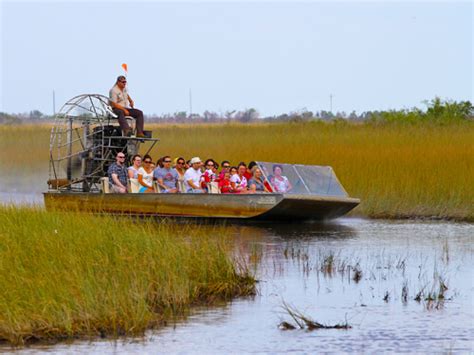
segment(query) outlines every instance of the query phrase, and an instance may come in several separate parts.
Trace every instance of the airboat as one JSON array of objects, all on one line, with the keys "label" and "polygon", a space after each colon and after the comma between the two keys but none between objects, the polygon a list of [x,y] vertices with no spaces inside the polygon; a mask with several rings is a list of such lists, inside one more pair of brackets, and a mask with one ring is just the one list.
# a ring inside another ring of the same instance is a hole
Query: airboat
[{"label": "airboat", "polygon": [[[134,193],[119,194],[109,192],[107,174],[108,166],[113,163],[118,152],[125,153],[129,166],[131,157],[139,152],[147,155],[160,140],[152,137],[152,132],[145,131],[146,137],[123,136],[107,97],[99,94],[83,94],[75,97],[66,102],[56,116],[51,133],[48,191],[43,194],[47,210],[78,211],[97,213],[150,216],[235,219],[294,220],[322,220],[340,217],[354,208],[360,203],[359,199],[349,197],[331,167],[294,164],[278,164],[291,184],[292,189],[284,193],[228,194],[215,193],[199,194],[186,193],[168,194],[159,192],[146,194]],[[266,162],[257,162],[267,180],[271,182],[273,169],[276,163]]]}]

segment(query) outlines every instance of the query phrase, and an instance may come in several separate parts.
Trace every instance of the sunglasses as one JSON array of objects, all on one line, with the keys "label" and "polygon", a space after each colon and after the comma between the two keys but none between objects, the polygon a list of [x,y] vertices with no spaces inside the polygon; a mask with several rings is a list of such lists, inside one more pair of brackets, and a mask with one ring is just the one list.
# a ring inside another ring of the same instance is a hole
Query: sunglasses
[{"label": "sunglasses", "polygon": [[165,160],[162,162],[167,163],[171,163],[171,160]]},{"label": "sunglasses", "polygon": [[224,165],[221,167],[226,168],[230,168],[230,165]]},{"label": "sunglasses", "polygon": [[182,165],[186,164],[183,162],[177,162],[177,164]]},{"label": "sunglasses", "polygon": [[119,159],[125,158],[125,156],[117,156],[117,158],[121,158]]},{"label": "sunglasses", "polygon": [[209,164],[206,166],[210,167],[214,167],[214,164]]},{"label": "sunglasses", "polygon": [[128,82],[126,81],[118,81],[121,83],[126,84]]},{"label": "sunglasses", "polygon": [[153,161],[145,160],[144,163],[151,163]]}]

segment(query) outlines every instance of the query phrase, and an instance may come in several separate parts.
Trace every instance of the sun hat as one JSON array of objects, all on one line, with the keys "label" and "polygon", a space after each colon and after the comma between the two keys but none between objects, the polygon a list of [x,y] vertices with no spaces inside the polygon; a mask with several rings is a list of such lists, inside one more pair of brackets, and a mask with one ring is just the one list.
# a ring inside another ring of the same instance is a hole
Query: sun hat
[{"label": "sun hat", "polygon": [[201,163],[201,159],[198,157],[193,157],[190,162],[190,164]]}]

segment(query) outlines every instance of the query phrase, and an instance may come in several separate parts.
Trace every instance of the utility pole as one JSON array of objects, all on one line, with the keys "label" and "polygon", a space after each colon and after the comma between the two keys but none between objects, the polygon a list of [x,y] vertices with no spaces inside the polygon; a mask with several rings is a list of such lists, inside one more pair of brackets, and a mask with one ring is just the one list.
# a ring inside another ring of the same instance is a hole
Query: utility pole
[{"label": "utility pole", "polygon": [[332,114],[333,106],[333,96],[335,96],[331,93],[329,97],[330,97],[330,111]]},{"label": "utility pole", "polygon": [[192,116],[192,92],[190,88],[189,90],[189,115],[191,119]]},{"label": "utility pole", "polygon": [[53,114],[56,115],[55,100],[55,92],[54,89],[52,95],[54,96],[52,97],[53,101]]}]

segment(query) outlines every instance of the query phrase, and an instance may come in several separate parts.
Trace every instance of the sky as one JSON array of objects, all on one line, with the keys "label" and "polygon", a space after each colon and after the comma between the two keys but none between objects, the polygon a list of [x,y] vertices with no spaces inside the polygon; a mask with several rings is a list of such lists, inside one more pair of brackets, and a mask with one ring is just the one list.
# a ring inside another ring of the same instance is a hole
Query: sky
[{"label": "sky", "polygon": [[263,116],[307,110],[314,111],[329,110],[331,94],[333,111],[358,112],[373,110],[424,107],[422,102],[438,96],[445,99],[473,101],[473,3],[469,1],[412,2],[408,1],[271,1],[253,2],[249,1],[173,2],[151,1],[136,2],[126,1],[25,2],[0,0],[1,37],[0,76],[0,111],[14,113],[38,110],[46,114],[53,113],[52,95],[55,91],[56,110],[71,97],[84,93],[98,93],[106,95],[118,76],[124,73],[120,65],[127,62],[129,91],[137,106],[147,114],[157,114],[190,111],[190,90],[192,94],[192,113],[201,113],[206,110],[221,112],[254,108]]}]

